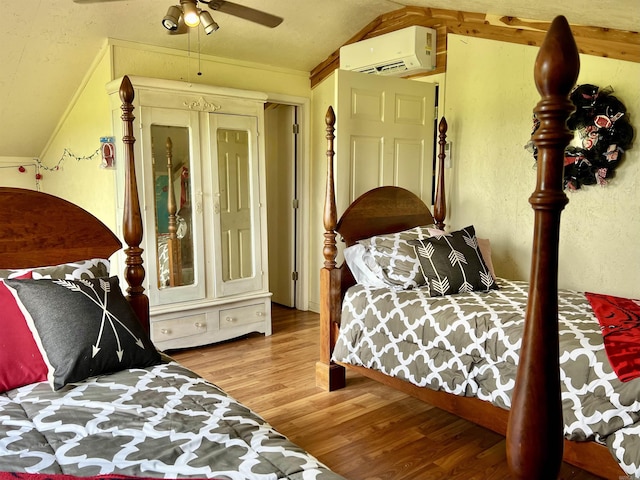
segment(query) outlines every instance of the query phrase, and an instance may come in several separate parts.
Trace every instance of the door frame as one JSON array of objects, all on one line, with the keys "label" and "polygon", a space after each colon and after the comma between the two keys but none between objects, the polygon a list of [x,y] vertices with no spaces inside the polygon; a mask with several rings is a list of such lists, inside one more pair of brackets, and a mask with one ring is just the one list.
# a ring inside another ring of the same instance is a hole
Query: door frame
[{"label": "door frame", "polygon": [[297,185],[299,208],[295,236],[297,270],[299,274],[295,291],[295,300],[296,309],[305,311],[309,309],[309,294],[308,289],[309,283],[310,267],[308,246],[310,234],[310,151],[311,146],[310,133],[310,98],[267,92],[267,102],[294,106],[298,108],[298,121],[299,129],[297,147],[298,160],[296,181]]}]

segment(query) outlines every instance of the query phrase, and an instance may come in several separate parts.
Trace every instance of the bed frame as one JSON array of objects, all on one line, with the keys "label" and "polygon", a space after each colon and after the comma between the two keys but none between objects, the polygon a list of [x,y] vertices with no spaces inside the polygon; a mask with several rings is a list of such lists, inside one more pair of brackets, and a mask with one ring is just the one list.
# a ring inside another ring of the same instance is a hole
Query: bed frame
[{"label": "bed frame", "polygon": [[[0,269],[14,269],[61,264],[94,258],[108,258],[122,247],[121,242],[108,227],[87,211],[61,198],[37,191],[16,188],[0,187],[0,222],[2,234],[0,238]],[[149,302],[142,285],[145,275],[140,245],[143,232],[134,161],[133,108],[134,91],[129,78],[125,76],[120,86],[120,97],[122,101],[122,112],[125,173],[125,191],[123,225],[123,237],[128,247],[124,251],[126,256],[124,276],[128,284],[127,297],[143,326],[149,331]]]},{"label": "bed frame", "polygon": [[[606,478],[624,478],[624,473],[605,446],[592,442],[564,441],[558,357],[557,282],[560,213],[568,201],[563,189],[563,170],[564,150],[572,136],[566,125],[566,120],[574,108],[568,97],[577,79],[579,68],[579,56],[569,25],[564,17],[557,17],[552,23],[536,59],[534,77],[541,99],[534,111],[542,123],[533,138],[538,148],[537,185],[530,199],[535,218],[530,289],[518,374],[510,412],[475,398],[463,397],[419,387],[409,383],[363,367],[347,366],[355,371],[506,436],[508,463],[514,479],[557,478],[562,460]],[[320,358],[316,365],[316,384],[329,391],[344,387],[346,382],[345,366],[330,361],[339,330],[342,299],[346,290],[355,283],[347,265],[337,266],[336,234],[343,238],[346,246],[376,234],[390,233],[435,222],[442,228],[445,215],[444,170],[446,122],[440,122],[439,161],[434,216],[420,200],[408,191],[395,187],[380,187],[366,193],[353,202],[338,221],[337,217],[333,173],[335,116],[330,107],[326,119],[328,165],[324,214],[324,266],[321,271],[320,302],[321,341]]]}]

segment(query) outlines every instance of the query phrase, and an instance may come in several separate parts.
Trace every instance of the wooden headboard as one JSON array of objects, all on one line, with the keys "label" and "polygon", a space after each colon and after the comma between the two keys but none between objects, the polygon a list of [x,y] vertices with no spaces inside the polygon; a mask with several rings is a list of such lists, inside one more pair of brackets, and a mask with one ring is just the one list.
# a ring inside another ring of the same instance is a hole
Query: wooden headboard
[{"label": "wooden headboard", "polygon": [[61,264],[94,258],[108,258],[123,245],[113,232],[99,220],[88,212],[74,204],[55,196],[31,190],[15,188],[0,188],[0,269],[13,269]]},{"label": "wooden headboard", "polygon": [[[18,188],[0,187],[0,269],[12,269],[54,265],[96,258],[108,258],[122,247],[122,243],[113,232],[92,214],[66,200],[41,192]],[[132,132],[134,91],[129,79],[125,75],[120,88],[122,108],[125,178],[125,192],[123,226],[123,236],[127,245],[124,275],[128,284],[127,297],[141,322],[149,330],[149,304],[142,285],[145,275],[142,258],[142,250],[139,246],[142,240],[142,223],[135,170],[133,147],[135,140]]]}]

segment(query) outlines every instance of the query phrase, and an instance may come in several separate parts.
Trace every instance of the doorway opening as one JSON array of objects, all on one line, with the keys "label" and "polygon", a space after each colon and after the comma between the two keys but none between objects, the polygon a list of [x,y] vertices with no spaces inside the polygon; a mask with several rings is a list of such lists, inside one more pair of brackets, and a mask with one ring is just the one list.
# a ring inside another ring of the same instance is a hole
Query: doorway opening
[{"label": "doorway opening", "polygon": [[300,209],[300,159],[301,155],[300,126],[300,106],[295,104],[268,102],[265,106],[265,143],[267,199],[269,286],[272,296],[272,302],[292,308],[306,309],[301,300],[301,271],[302,265],[300,247],[301,218]]}]

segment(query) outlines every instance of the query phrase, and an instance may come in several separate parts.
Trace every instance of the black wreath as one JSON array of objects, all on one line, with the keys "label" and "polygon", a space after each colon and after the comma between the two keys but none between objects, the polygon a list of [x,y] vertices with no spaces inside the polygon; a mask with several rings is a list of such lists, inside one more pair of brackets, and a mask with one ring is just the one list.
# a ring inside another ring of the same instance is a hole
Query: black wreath
[{"label": "black wreath", "polygon": [[[564,188],[572,190],[580,189],[582,185],[606,185],[609,179],[614,176],[616,168],[622,160],[623,153],[632,146],[634,131],[628,120],[628,116],[625,105],[613,95],[611,87],[601,90],[598,86],[586,84],[575,87],[569,98],[576,108],[567,121],[567,125],[570,130],[578,133],[582,147],[569,146],[565,151],[564,166]],[[534,157],[537,161],[537,147],[531,141],[528,145],[533,152]],[[534,116],[533,135],[539,126],[539,120]]]}]

